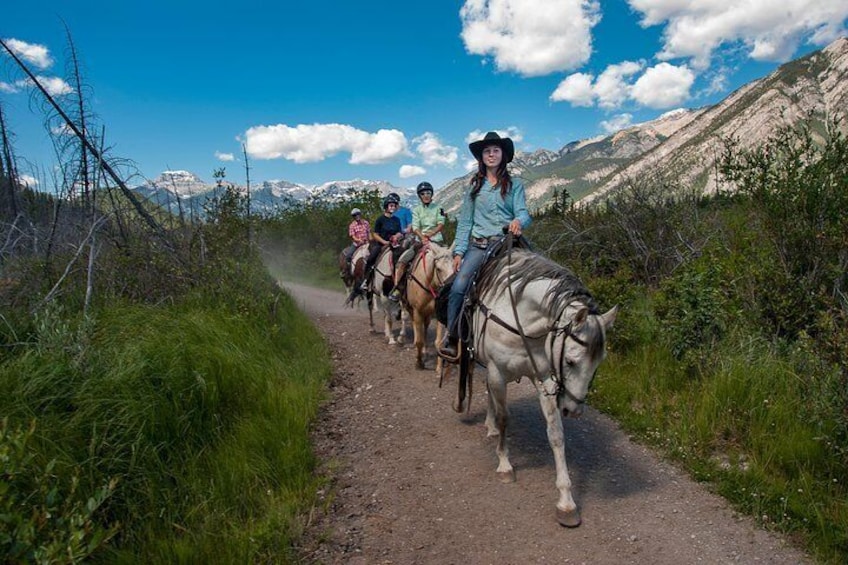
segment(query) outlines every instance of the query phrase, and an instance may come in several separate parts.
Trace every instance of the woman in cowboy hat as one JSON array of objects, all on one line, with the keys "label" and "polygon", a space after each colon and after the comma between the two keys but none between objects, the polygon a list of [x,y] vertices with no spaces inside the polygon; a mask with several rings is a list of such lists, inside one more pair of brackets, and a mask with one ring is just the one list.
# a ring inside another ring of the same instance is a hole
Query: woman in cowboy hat
[{"label": "woman in cowboy hat", "polygon": [[514,158],[514,143],[509,137],[502,138],[495,132],[488,132],[483,139],[470,143],[469,148],[478,163],[478,170],[472,178],[460,209],[454,248],[454,270],[458,271],[450,290],[448,301],[448,339],[439,351],[444,358],[457,359],[459,334],[457,321],[467,289],[486,256],[486,249],[491,239],[502,235],[504,227],[516,237],[532,222],[526,206],[524,186],[520,179],[512,179],[505,166]]}]

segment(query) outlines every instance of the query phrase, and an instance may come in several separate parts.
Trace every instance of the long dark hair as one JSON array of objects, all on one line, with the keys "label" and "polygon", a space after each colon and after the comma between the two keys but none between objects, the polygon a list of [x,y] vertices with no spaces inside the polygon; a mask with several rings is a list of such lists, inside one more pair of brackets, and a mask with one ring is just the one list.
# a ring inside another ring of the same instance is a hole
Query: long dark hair
[{"label": "long dark hair", "polygon": [[[497,183],[500,187],[500,196],[505,200],[506,195],[512,187],[512,181],[509,173],[507,169],[507,164],[504,158],[498,166],[496,173],[498,181]],[[486,179],[487,173],[486,167],[481,158],[478,162],[478,170],[472,178],[470,182],[472,189],[470,195],[472,199],[475,199]]]}]

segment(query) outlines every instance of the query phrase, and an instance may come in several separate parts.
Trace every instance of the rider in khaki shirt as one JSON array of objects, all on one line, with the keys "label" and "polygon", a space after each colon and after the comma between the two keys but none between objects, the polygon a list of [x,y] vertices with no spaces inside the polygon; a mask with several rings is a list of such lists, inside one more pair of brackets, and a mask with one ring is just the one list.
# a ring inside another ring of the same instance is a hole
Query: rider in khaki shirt
[{"label": "rider in khaki shirt", "polygon": [[389,296],[391,300],[399,300],[405,286],[405,274],[407,265],[420,249],[422,244],[433,242],[441,245],[444,241],[443,231],[445,219],[443,211],[432,203],[434,189],[429,182],[424,181],[418,184],[416,191],[421,202],[412,210],[412,229],[422,243],[415,245],[404,252],[399,258],[395,270],[395,288]]}]

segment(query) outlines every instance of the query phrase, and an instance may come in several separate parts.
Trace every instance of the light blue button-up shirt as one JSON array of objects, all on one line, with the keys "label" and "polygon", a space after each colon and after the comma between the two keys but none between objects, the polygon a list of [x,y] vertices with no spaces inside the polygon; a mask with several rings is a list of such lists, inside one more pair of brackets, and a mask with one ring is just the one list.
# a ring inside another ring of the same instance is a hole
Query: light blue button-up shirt
[{"label": "light blue button-up shirt", "polygon": [[518,219],[523,229],[527,228],[532,221],[526,205],[525,190],[523,183],[520,179],[512,178],[512,187],[505,197],[501,198],[500,187],[494,187],[486,179],[475,200],[471,200],[470,188],[465,194],[459,215],[454,250],[454,255],[463,255],[467,249],[471,238],[490,237],[503,234],[503,229],[514,219]]}]

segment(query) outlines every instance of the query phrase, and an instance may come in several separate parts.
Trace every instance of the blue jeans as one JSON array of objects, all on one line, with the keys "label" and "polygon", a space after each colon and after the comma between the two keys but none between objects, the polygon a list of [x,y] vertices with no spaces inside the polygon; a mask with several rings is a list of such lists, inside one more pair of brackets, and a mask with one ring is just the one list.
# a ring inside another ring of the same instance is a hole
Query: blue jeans
[{"label": "blue jeans", "polygon": [[459,337],[458,327],[456,327],[458,317],[461,310],[464,298],[470,284],[475,277],[476,273],[482,264],[486,256],[486,249],[482,249],[471,244],[463,256],[462,262],[459,270],[452,284],[448,299],[448,315],[447,319],[449,332],[452,337]]}]

